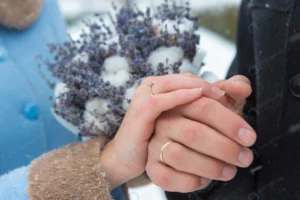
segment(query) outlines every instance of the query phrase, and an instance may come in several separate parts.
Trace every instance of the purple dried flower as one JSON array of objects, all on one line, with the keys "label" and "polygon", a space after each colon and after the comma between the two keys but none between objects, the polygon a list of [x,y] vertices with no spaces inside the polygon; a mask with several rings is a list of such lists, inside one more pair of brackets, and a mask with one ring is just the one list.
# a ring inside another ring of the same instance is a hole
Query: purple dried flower
[{"label": "purple dried flower", "polygon": [[[40,60],[46,65],[53,75],[66,85],[68,91],[55,97],[60,101],[54,103],[53,107],[55,113],[76,126],[80,127],[81,135],[88,136],[95,136],[101,134],[106,134],[112,138],[117,131],[126,112],[126,108],[124,108],[124,102],[128,104],[131,99],[127,98],[128,91],[140,83],[142,79],[148,76],[159,76],[171,73],[180,73],[180,68],[182,64],[182,59],[186,59],[192,61],[196,53],[196,45],[199,44],[199,36],[194,34],[190,29],[181,28],[185,25],[183,21],[189,21],[193,30],[199,28],[196,24],[198,19],[190,15],[190,5],[188,2],[183,5],[169,4],[167,0],[158,8],[158,13],[151,17],[150,7],[144,13],[137,9],[133,9],[123,8],[118,11],[116,17],[116,22],[112,21],[113,27],[106,24],[99,14],[94,15],[99,18],[98,22],[93,22],[83,21],[90,31],[86,32],[83,31],[79,40],[67,42],[62,45],[54,44],[49,44],[49,50],[53,55],[54,61]],[[182,49],[183,57],[172,63],[169,59],[163,60],[156,66],[149,62],[148,57],[154,52],[161,47],[178,47]],[[87,110],[87,102],[97,99],[105,100],[108,104],[104,109],[105,113],[97,114],[97,108],[88,116],[93,118],[88,118],[93,123],[88,123],[85,117]],[[113,56],[120,56],[126,58],[129,68],[126,72],[117,62],[114,66],[108,66],[112,69],[104,69],[104,64],[106,59]],[[120,74],[130,77],[120,82]],[[117,10],[116,4],[112,6]],[[154,22],[159,22],[156,26]],[[103,124],[99,128],[99,123]],[[116,86],[117,83],[122,86]]]}]

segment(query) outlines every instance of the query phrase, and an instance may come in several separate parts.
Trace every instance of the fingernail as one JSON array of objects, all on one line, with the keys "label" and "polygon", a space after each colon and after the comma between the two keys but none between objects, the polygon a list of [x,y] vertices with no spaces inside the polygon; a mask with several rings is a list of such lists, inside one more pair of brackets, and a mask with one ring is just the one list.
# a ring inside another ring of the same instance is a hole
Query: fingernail
[{"label": "fingernail", "polygon": [[225,166],[223,170],[222,175],[223,177],[222,178],[226,180],[230,179],[234,177],[236,172],[236,168],[233,166]]},{"label": "fingernail", "polygon": [[238,158],[238,160],[242,166],[249,166],[251,163],[253,159],[253,153],[248,149],[244,149],[239,153]]},{"label": "fingernail", "polygon": [[202,176],[200,182],[201,186],[206,185],[208,185],[209,184],[211,180],[203,177]]},{"label": "fingernail", "polygon": [[219,98],[223,97],[225,95],[225,91],[224,91],[217,87],[213,86],[211,88],[211,92]]},{"label": "fingernail", "polygon": [[245,85],[252,87],[251,86],[249,83],[249,82],[241,80],[237,80],[232,82]]},{"label": "fingernail", "polygon": [[238,137],[239,137],[241,141],[247,145],[250,145],[254,143],[255,141],[255,134],[254,132],[250,130],[245,128],[241,128],[238,133]]},{"label": "fingernail", "polygon": [[198,94],[202,92],[202,88],[194,88],[196,89],[191,89],[187,92],[190,94]]}]

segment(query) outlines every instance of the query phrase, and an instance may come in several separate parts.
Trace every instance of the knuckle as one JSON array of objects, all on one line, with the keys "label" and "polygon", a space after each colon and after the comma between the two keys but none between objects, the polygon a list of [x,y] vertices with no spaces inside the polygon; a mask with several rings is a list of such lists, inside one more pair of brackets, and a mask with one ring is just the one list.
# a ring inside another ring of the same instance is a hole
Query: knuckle
[{"label": "knuckle", "polygon": [[161,82],[161,88],[169,88],[169,87],[172,83],[172,79],[168,77],[166,77],[162,79]]},{"label": "knuckle", "polygon": [[184,151],[184,148],[182,146],[173,144],[173,145],[169,147],[169,155],[170,161],[172,161],[176,166],[178,163],[182,163],[183,159],[182,155]]},{"label": "knuckle", "polygon": [[141,84],[140,87],[139,85],[135,91],[134,96],[138,94],[142,94],[142,93],[145,88],[144,89],[145,85]]},{"label": "knuckle", "polygon": [[214,101],[208,98],[207,98],[203,97],[205,98],[200,99],[199,104],[199,108],[200,112],[204,113],[205,114],[203,115],[208,114],[212,111],[213,106],[214,108],[215,103]]},{"label": "knuckle", "polygon": [[152,97],[147,100],[142,104],[141,109],[142,112],[150,111],[154,109],[158,104],[158,100],[155,96],[153,97]]},{"label": "knuckle", "polygon": [[147,103],[148,107],[153,108],[155,108],[158,104],[159,103],[158,99],[154,96],[150,98],[149,99]]},{"label": "knuckle", "polygon": [[229,140],[224,140],[216,150],[216,152],[220,158],[224,158],[224,160],[225,160],[232,163],[236,163],[236,161],[238,157],[239,152],[241,151],[241,147],[237,144],[236,143]]},{"label": "knuckle", "polygon": [[197,131],[195,127],[193,126],[185,126],[182,133],[180,133],[181,135],[182,140],[183,138],[183,143],[191,144],[193,141],[194,143],[194,141],[196,137],[196,133]]},{"label": "knuckle", "polygon": [[146,104],[142,104],[140,107],[140,112],[144,114],[146,113],[149,108],[148,104],[144,103]]}]

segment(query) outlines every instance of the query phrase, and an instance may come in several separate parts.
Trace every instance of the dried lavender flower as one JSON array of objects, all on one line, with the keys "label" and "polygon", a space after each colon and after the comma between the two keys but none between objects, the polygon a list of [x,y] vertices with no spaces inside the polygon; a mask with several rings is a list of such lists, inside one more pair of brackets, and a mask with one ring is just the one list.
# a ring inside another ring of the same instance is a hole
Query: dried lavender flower
[{"label": "dried lavender flower", "polygon": [[88,31],[82,33],[79,40],[72,40],[61,45],[57,44],[49,44],[49,49],[53,56],[54,60],[41,60],[48,68],[60,81],[56,86],[54,95],[56,100],[53,104],[54,112],[70,123],[80,128],[82,136],[93,136],[105,134],[113,138],[121,123],[136,88],[142,79],[148,76],[159,76],[169,74],[190,72],[195,74],[200,70],[201,64],[194,66],[192,62],[196,54],[200,37],[193,32],[198,28],[196,23],[198,19],[190,15],[190,4],[178,5],[165,0],[155,15],[151,15],[151,10],[147,9],[145,13],[135,8],[122,8],[118,11],[115,5],[116,14],[115,21],[111,21],[113,26],[106,24],[99,14],[94,15],[98,20],[93,22],[85,21]]}]

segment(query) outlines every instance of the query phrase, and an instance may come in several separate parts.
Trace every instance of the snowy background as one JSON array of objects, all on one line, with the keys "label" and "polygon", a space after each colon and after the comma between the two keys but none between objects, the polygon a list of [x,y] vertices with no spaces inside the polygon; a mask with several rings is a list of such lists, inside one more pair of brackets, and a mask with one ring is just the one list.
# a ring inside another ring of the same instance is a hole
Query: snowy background
[{"label": "snowy background", "polygon": [[[235,46],[233,42],[228,40],[214,32],[202,27],[197,31],[201,34],[200,48],[206,50],[206,56],[204,60],[205,66],[202,72],[207,71],[212,71],[220,79],[224,78],[236,52]],[[89,17],[92,13],[96,12],[105,14],[111,10],[111,0],[59,0],[61,9],[69,25],[69,32],[72,37],[77,38],[83,27],[80,21]],[[225,7],[229,6],[238,7],[241,1],[242,0],[190,0],[192,10],[195,14],[208,11],[214,13]],[[163,190],[152,184],[149,185],[130,189],[129,193],[132,200],[166,200]],[[161,0],[138,0],[137,6],[141,9],[149,7],[154,8],[163,1]],[[118,6],[122,5],[126,5],[127,0],[114,0]]]}]

